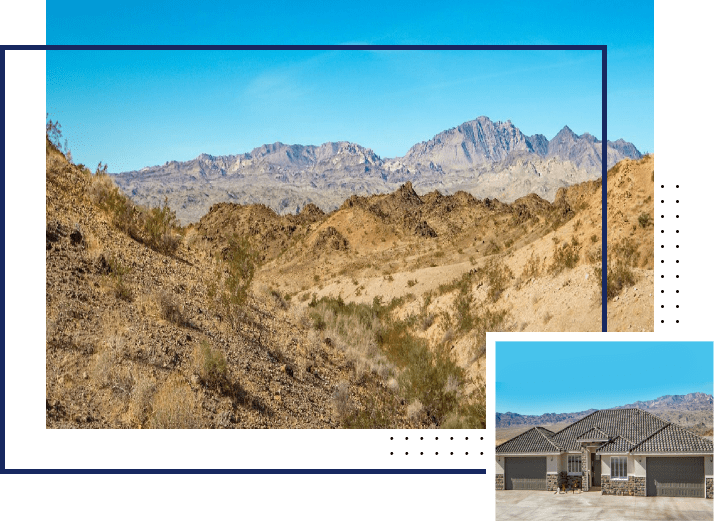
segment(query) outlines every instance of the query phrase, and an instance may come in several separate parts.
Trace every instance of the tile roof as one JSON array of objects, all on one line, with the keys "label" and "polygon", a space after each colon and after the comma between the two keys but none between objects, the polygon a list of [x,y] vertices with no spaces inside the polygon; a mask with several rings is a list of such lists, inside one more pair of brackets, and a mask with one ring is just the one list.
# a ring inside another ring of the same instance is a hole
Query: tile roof
[{"label": "tile roof", "polygon": [[606,441],[609,439],[609,435],[598,428],[594,427],[577,437],[577,441],[584,440],[593,440]]},{"label": "tile roof", "polygon": [[554,435],[554,439],[564,450],[581,450],[581,446],[577,441],[577,437],[595,427],[609,436],[621,436],[633,442],[638,443],[655,432],[666,426],[669,422],[642,410],[635,408],[630,409],[618,409],[598,410],[563,429]]},{"label": "tile roof", "polygon": [[635,445],[635,443],[627,439],[622,436],[616,436],[611,440],[598,448],[596,451],[597,453],[606,452],[629,452]]},{"label": "tile roof", "polygon": [[612,409],[596,411],[556,433],[550,431],[542,427],[535,427],[496,447],[496,453],[555,453],[563,451],[580,451],[582,445],[576,440],[597,439],[610,441],[600,447],[596,452],[698,452],[711,453],[713,449],[712,441],[699,437],[683,428],[637,408],[629,409]]},{"label": "tile roof", "polygon": [[557,453],[561,451],[560,447],[551,440],[552,432],[542,427],[533,427],[533,428],[496,447],[497,453],[514,453],[535,452],[544,453],[546,452]]},{"label": "tile roof", "polygon": [[698,436],[678,425],[670,423],[667,427],[649,437],[634,448],[632,452],[667,452],[671,451],[678,452],[713,452],[713,441]]}]

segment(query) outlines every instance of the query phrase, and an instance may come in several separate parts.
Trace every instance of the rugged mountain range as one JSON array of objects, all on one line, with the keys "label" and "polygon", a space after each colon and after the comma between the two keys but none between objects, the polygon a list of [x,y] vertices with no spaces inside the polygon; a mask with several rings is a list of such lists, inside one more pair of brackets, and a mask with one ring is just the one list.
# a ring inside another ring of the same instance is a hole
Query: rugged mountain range
[{"label": "rugged mountain range", "polygon": [[[590,134],[576,135],[566,126],[551,141],[542,135],[527,136],[510,122],[494,122],[483,116],[436,135],[431,140],[414,145],[403,157],[381,158],[369,149],[350,142],[331,142],[316,146],[289,145],[278,143],[265,145],[243,154],[220,156],[204,154],[185,162],[171,161],[166,164],[112,175],[116,183],[138,203],[156,206],[166,197],[182,223],[197,221],[215,202],[264,203],[279,213],[297,213],[307,204],[313,202],[326,212],[336,209],[351,195],[368,195],[393,191],[401,183],[410,181],[422,192],[437,190],[447,194],[462,190],[480,198],[497,198],[507,203],[533,192],[550,202],[559,188],[600,177],[602,163],[601,158],[602,143]],[[621,140],[607,142],[608,169],[623,158],[639,159],[641,155],[634,145]]]},{"label": "rugged mountain range", "polygon": [[[665,414],[669,420],[671,416],[679,416],[679,412],[694,412],[713,411],[713,405],[714,399],[712,395],[701,393],[691,393],[684,395],[666,395],[650,401],[638,401],[634,403],[611,408],[637,408],[660,415]],[[546,413],[540,416],[524,415],[509,412],[505,413],[496,413],[496,427],[501,428],[515,426],[541,426],[562,423],[571,424],[598,409],[589,409],[584,411],[573,413]]]}]

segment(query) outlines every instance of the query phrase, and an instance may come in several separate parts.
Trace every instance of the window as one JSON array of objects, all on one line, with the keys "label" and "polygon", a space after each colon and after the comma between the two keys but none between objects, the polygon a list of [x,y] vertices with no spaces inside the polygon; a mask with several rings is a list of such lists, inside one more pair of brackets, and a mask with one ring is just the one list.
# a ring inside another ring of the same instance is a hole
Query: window
[{"label": "window", "polygon": [[627,479],[627,457],[611,457],[611,477],[618,479]]},{"label": "window", "polygon": [[582,460],[581,455],[569,455],[568,458],[568,470],[567,468],[569,474],[575,473],[580,474],[582,471]]}]

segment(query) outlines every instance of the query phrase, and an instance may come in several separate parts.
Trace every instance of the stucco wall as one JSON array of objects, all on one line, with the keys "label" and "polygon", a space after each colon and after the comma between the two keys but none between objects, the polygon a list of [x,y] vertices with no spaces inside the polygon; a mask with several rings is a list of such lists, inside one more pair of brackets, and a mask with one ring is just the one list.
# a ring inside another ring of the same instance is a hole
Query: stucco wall
[{"label": "stucco wall", "polygon": [[646,456],[635,456],[634,466],[635,470],[635,476],[640,477],[646,477]]},{"label": "stucco wall", "polygon": [[601,457],[602,470],[601,475],[611,476],[611,463],[610,456],[605,455]]},{"label": "stucco wall", "polygon": [[559,456],[547,456],[547,474],[555,474],[559,472],[559,463],[560,461]]},{"label": "stucco wall", "polygon": [[504,474],[504,457],[502,456],[496,456],[496,474]]}]

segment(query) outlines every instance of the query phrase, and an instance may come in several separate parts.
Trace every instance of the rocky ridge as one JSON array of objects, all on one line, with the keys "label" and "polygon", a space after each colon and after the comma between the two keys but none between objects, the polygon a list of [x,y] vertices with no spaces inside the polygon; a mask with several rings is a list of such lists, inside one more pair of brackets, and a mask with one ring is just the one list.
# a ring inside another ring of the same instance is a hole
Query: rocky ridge
[{"label": "rocky ridge", "polygon": [[[558,188],[597,178],[601,167],[601,142],[589,134],[576,135],[567,126],[550,141],[542,135],[526,136],[510,122],[493,122],[486,117],[479,117],[413,146],[403,157],[382,159],[371,150],[350,142],[331,142],[316,146],[287,145],[278,142],[262,146],[243,154],[219,156],[204,154],[186,162],[170,161],[162,165],[112,175],[116,183],[139,204],[157,207],[166,198],[183,224],[199,220],[214,203],[265,204],[278,213],[297,213],[307,204],[313,202],[325,212],[338,208],[348,197],[392,192],[401,183],[409,181],[422,193],[438,190],[448,194],[458,191],[466,191],[479,198],[498,198],[507,203],[532,192],[550,201]],[[634,159],[642,156],[633,145],[621,140],[608,143],[608,167],[626,157]]]}]

